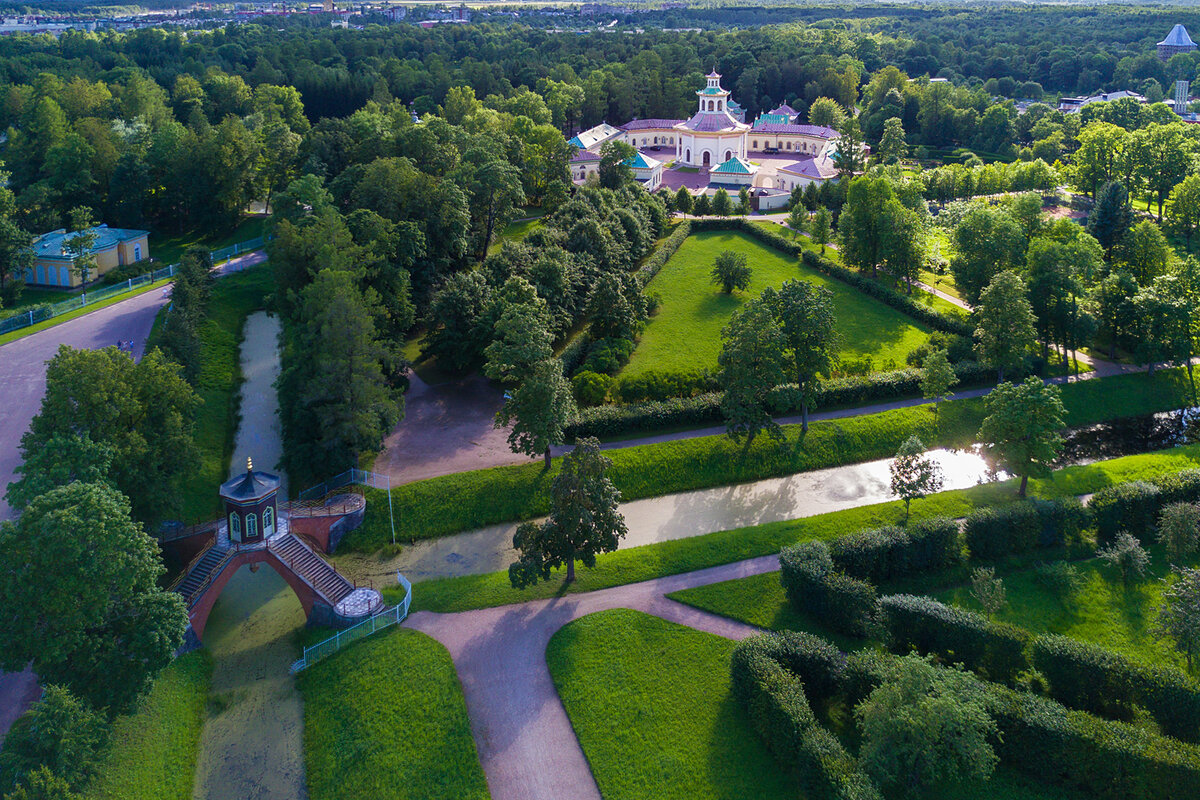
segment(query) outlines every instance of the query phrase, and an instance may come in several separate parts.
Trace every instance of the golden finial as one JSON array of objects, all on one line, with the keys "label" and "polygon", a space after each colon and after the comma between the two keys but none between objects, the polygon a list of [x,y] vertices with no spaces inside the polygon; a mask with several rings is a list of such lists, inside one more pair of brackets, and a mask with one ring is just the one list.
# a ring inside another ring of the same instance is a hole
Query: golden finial
[{"label": "golden finial", "polygon": [[247,456],[247,473],[248,473],[252,472],[253,468],[252,461],[251,457]]}]

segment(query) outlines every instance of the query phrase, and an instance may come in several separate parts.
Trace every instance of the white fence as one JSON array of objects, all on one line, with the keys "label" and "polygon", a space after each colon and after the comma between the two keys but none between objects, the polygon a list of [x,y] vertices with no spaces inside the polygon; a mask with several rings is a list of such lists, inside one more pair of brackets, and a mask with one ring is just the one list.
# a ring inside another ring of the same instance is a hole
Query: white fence
[{"label": "white fence", "polygon": [[294,674],[331,655],[343,648],[378,631],[400,624],[407,616],[411,604],[412,594],[412,584],[401,574],[397,572],[397,580],[405,590],[405,596],[400,603],[349,628],[339,631],[333,636],[316,644],[305,648],[302,657],[291,665],[290,671]]}]

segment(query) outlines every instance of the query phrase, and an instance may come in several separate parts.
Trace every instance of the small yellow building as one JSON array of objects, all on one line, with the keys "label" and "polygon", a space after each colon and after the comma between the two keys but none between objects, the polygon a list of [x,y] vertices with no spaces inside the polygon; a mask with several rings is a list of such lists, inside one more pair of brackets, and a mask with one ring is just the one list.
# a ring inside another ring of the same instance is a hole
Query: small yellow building
[{"label": "small yellow building", "polygon": [[[26,272],[26,283],[30,285],[51,286],[73,288],[81,286],[79,276],[73,272],[73,258],[64,248],[65,241],[70,235],[64,228],[35,237],[32,244],[35,256],[35,266]],[[96,262],[95,274],[90,276],[93,280],[115,268],[131,264],[149,258],[148,231],[141,230],[110,228],[106,225],[100,225],[92,230],[97,236],[92,252]]]}]

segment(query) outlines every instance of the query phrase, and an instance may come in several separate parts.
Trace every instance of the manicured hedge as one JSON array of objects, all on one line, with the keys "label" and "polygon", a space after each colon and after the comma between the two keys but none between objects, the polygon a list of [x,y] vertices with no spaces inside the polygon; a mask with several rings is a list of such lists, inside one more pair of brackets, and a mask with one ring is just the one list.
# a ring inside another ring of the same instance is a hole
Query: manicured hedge
[{"label": "manicured hedge", "polygon": [[565,375],[572,375],[578,367],[582,364],[588,353],[592,343],[589,331],[587,328],[581,331],[564,347],[559,356],[562,362]]},{"label": "manicured hedge", "polygon": [[685,219],[677,223],[674,231],[662,242],[637,271],[636,276],[641,286],[645,287],[675,253],[691,233],[692,221]]},{"label": "manicured hedge", "polygon": [[808,633],[796,631],[781,631],[748,638],[738,645],[734,658],[746,657],[751,653],[759,653],[776,662],[798,677],[805,687],[807,695],[820,698],[828,698],[838,693],[844,677],[843,672],[847,662],[846,655],[826,640]]},{"label": "manicured hedge", "polygon": [[1101,719],[1085,712],[1069,710],[1052,700],[990,684],[988,707],[1002,734],[996,751],[1002,761],[1034,777],[1077,789],[1092,797],[1119,800],[1143,798],[1158,800],[1190,800],[1200,796],[1200,751],[1195,747],[1125,723]]},{"label": "manicured hedge", "polygon": [[[567,437],[595,436],[603,438],[665,427],[718,424],[722,421],[720,406],[722,394],[716,390],[692,397],[609,405],[582,409],[574,421],[567,426]],[[922,371],[917,368],[830,380],[819,384],[814,408],[856,407],[876,402],[919,396]],[[651,373],[656,377],[641,382],[640,377],[619,379],[617,393],[624,397],[650,394],[642,383],[674,384],[682,395],[715,386],[716,378],[707,373],[691,373],[674,377],[661,373]],[[775,388],[768,400],[772,414],[778,416],[797,414],[801,411],[798,390],[795,384],[786,384]],[[961,362],[954,367],[962,386],[990,384],[995,376],[994,370],[984,368],[974,362]],[[624,389],[628,381],[632,391]]]},{"label": "manicured hedge", "polygon": [[1089,500],[1089,508],[1094,518],[1097,531],[1097,543],[1101,546],[1111,543],[1120,532],[1125,531],[1137,538],[1146,546],[1154,541],[1157,518],[1163,507],[1173,502],[1200,502],[1200,470],[1193,469],[1166,476],[1154,482],[1134,481],[1103,488]]},{"label": "manicured hedge", "polygon": [[826,542],[816,540],[785,548],[781,552],[781,582],[792,604],[799,610],[817,618],[831,629],[851,636],[864,637],[870,632],[877,614],[878,602],[876,591],[872,584],[835,571]]},{"label": "manicured hedge", "polygon": [[804,248],[779,234],[752,223],[743,218],[734,218],[695,220],[692,226],[692,231],[711,230],[736,230],[780,251],[801,259],[805,265],[846,283],[868,295],[936,329],[969,337],[973,336],[974,326],[966,320],[943,313],[923,305],[912,298],[881,283],[838,265],[815,252]]},{"label": "manicured hedge", "polygon": [[914,650],[923,654],[935,654],[952,663],[959,663],[991,680],[1011,682],[1017,674],[1029,668],[1025,650],[1030,638],[1028,632],[1014,626],[993,622],[981,615],[962,609],[945,605],[930,598],[910,595],[892,595],[880,599],[882,625],[885,629],[888,646],[894,652],[903,654]]},{"label": "manicured hedge", "polygon": [[853,756],[846,752],[837,738],[822,726],[813,713],[805,692],[805,684],[759,647],[757,640],[768,639],[770,635],[747,640],[738,645],[731,659],[731,670],[734,693],[746,709],[755,728],[770,750],[780,762],[795,770],[803,795],[838,800],[880,800],[882,796]]},{"label": "manicured hedge", "polygon": [[940,570],[959,562],[962,556],[958,523],[945,517],[914,521],[907,529],[894,526],[876,530],[866,530],[829,541],[829,549],[834,566],[852,577],[877,583],[901,576],[931,570]]},{"label": "manicured hedge", "polygon": [[1031,649],[1032,665],[1044,675],[1050,684],[1051,696],[1068,706],[1108,717],[1126,718],[1132,715],[1132,706],[1139,705],[1152,715],[1166,734],[1187,741],[1200,741],[1200,687],[1186,675],[1173,669],[1144,666],[1103,648],[1058,635],[1046,635],[1035,638]]},{"label": "manicured hedge", "polygon": [[1080,537],[1082,531],[1090,525],[1090,513],[1074,497],[1051,500],[1033,500],[977,509],[965,519],[964,538],[973,560],[993,560],[1016,554],[1026,553],[1038,547],[1059,547]]}]

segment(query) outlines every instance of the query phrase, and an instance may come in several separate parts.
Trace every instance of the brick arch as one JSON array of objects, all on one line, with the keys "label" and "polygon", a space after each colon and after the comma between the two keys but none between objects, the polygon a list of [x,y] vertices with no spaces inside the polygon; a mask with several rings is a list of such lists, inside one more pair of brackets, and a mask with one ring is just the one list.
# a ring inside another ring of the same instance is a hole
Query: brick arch
[{"label": "brick arch", "polygon": [[238,552],[207,588],[197,603],[189,612],[189,621],[193,632],[198,640],[202,640],[208,618],[217,599],[227,584],[242,566],[265,562],[288,583],[300,602],[306,617],[310,617],[314,607],[320,600],[313,589],[271,551],[265,548]]}]

